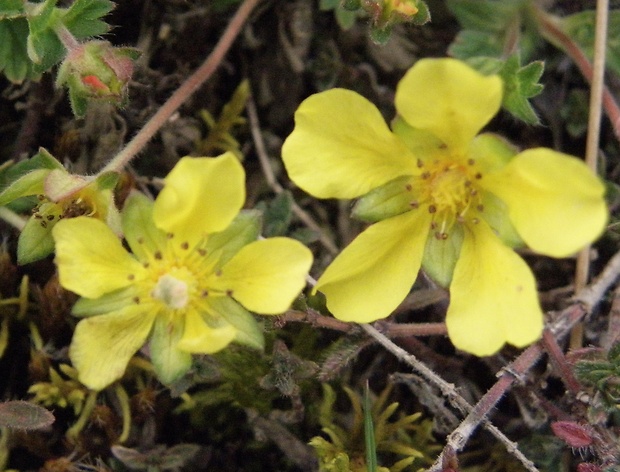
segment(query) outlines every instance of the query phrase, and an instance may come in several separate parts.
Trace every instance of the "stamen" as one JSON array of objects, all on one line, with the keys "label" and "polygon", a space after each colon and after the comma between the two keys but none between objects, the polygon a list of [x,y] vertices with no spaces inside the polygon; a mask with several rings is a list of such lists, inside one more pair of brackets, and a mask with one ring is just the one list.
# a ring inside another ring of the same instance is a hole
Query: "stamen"
[{"label": "stamen", "polygon": [[411,190],[412,192],[412,186],[411,184],[407,184],[405,187],[406,191],[410,192]]},{"label": "stamen", "polygon": [[149,262],[145,262],[142,264],[144,268],[148,268],[150,266]]},{"label": "stamen", "polygon": [[135,275],[133,274],[129,274],[127,277],[127,279],[131,281],[135,280]]},{"label": "stamen", "polygon": [[471,158],[469,160],[468,158],[467,164],[471,166],[475,165],[475,160]]},{"label": "stamen", "polygon": [[138,237],[136,240],[138,244],[142,245],[143,243],[144,245],[144,238],[142,237]]},{"label": "stamen", "polygon": [[133,297],[132,301],[136,304],[140,304],[140,298],[138,296],[134,296],[136,297]]},{"label": "stamen", "polygon": [[158,260],[161,260],[163,257],[161,252],[160,251],[156,251],[154,254],[154,258]]},{"label": "stamen", "polygon": [[207,252],[205,249],[199,248],[197,251],[199,255],[203,257],[206,256]]},{"label": "stamen", "polygon": [[419,202],[415,201],[413,201],[409,203],[409,205],[412,209],[416,209],[419,208]]},{"label": "stamen", "polygon": [[429,205],[428,209],[429,213],[434,214],[432,213],[436,213],[437,209],[435,205]]},{"label": "stamen", "polygon": [[47,218],[48,221],[53,221],[55,217],[54,215],[48,215]]},{"label": "stamen", "polygon": [[188,242],[184,242],[181,244],[181,248],[184,250],[186,250],[190,247],[189,246]]},{"label": "stamen", "polygon": [[418,168],[422,168],[424,165],[424,164],[422,160],[418,158],[417,161],[417,166]]},{"label": "stamen", "polygon": [[476,208],[479,212],[483,212],[484,210],[484,205],[480,204],[479,203],[476,207]]},{"label": "stamen", "polygon": [[230,297],[234,296],[233,295],[233,290],[229,289],[227,290],[226,291],[226,295]]},{"label": "stamen", "polygon": [[421,178],[425,180],[429,178],[431,175],[432,174],[428,171],[425,171],[425,172],[421,174]]},{"label": "stamen", "polygon": [[209,294],[208,290],[203,290],[201,293],[201,297],[204,297],[202,298],[209,296]]},{"label": "stamen", "polygon": [[475,174],[475,178],[477,179],[481,179],[482,178],[482,174],[479,172]]}]

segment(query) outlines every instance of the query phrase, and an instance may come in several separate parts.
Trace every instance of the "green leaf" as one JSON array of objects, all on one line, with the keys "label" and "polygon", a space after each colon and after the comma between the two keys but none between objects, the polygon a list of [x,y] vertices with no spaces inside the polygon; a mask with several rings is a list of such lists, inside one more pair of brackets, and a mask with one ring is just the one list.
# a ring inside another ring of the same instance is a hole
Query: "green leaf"
[{"label": "green leaf", "polygon": [[508,24],[513,19],[515,15],[527,2],[526,0],[447,0],[447,5],[449,9],[455,16],[463,28],[467,30],[474,30],[492,32],[505,32]]},{"label": "green leaf", "polygon": [[533,62],[525,66],[521,66],[519,56],[516,54],[507,59],[499,73],[504,83],[504,92],[502,106],[514,116],[529,124],[539,124],[539,120],[528,99],[541,93],[543,89],[543,85],[538,82],[544,70],[544,62],[540,61]]},{"label": "green leaf", "polygon": [[84,38],[101,35],[108,32],[110,28],[109,25],[100,19],[114,9],[114,3],[108,0],[75,0],[71,7],[62,14],[62,20],[64,24],[76,38]]},{"label": "green leaf", "polygon": [[0,20],[0,72],[4,73],[8,80],[14,83],[20,83],[26,80],[38,80],[39,74],[34,71],[33,65],[28,56],[27,50],[28,24],[26,18],[16,18],[14,19]]},{"label": "green leaf", "polygon": [[412,209],[411,203],[413,199],[411,193],[406,191],[407,187],[411,180],[411,176],[404,176],[395,179],[371,191],[359,199],[356,203],[352,211],[352,216],[358,219],[368,222],[376,222],[391,217],[396,216]]},{"label": "green leaf", "polygon": [[364,418],[364,431],[366,454],[366,464],[369,472],[377,472],[378,467],[376,451],[376,445],[372,413],[372,403],[371,401],[368,383],[366,383],[364,390],[363,406]]},{"label": "green leaf", "polygon": [[13,18],[25,16],[24,4],[23,0],[3,0],[0,3],[0,20]]},{"label": "green leaf", "polygon": [[[19,265],[27,264],[41,259],[52,253],[54,249],[54,242],[51,231],[53,227],[58,220],[59,208],[56,204],[49,203],[41,206],[41,211],[37,212],[39,217],[34,216],[29,219],[21,233],[18,239],[17,256],[17,261]],[[53,220],[48,220],[48,216],[54,216]]]},{"label": "green leaf", "polygon": [[[572,40],[576,42],[587,56],[591,59],[593,58],[595,30],[595,19],[596,13],[593,9],[565,17],[561,20],[560,27]],[[608,25],[608,31],[606,45],[606,65],[617,74],[620,74],[620,10],[609,10]]]},{"label": "green leaf", "polygon": [[292,216],[292,206],[293,200],[290,192],[286,191],[281,193],[268,202],[261,201],[255,208],[263,212],[263,234],[265,237],[280,236],[285,235],[291,222]]},{"label": "green leaf", "polygon": [[35,63],[35,69],[41,72],[45,71],[61,60],[65,52],[64,48],[53,29],[58,21],[58,10],[55,6],[57,0],[46,0],[43,4],[38,4],[28,15],[28,24],[30,33],[27,40],[28,54],[31,61]]}]

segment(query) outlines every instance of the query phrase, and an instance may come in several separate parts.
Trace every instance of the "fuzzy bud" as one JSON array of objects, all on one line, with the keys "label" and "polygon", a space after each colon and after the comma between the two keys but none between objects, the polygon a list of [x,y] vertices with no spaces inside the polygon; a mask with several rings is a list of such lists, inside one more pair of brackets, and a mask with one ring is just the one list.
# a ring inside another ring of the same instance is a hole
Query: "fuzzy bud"
[{"label": "fuzzy bud", "polygon": [[119,106],[123,106],[127,97],[127,86],[134,70],[134,61],[139,55],[139,51],[133,48],[117,48],[105,41],[88,41],[71,50],[60,66],[56,82],[57,86],[67,85],[72,107],[75,115],[79,117],[84,115],[89,100],[100,100]]}]

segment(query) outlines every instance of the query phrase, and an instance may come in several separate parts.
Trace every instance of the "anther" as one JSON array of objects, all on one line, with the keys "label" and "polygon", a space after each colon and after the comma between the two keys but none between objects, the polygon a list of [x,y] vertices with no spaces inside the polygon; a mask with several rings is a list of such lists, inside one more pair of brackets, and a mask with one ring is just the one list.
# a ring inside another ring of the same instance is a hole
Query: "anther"
[{"label": "anther", "polygon": [[445,143],[441,143],[439,146],[439,149],[447,149],[447,145]]},{"label": "anther", "polygon": [[181,244],[181,248],[184,250],[186,250],[190,247],[189,246],[188,242],[184,242]]},{"label": "anther", "polygon": [[436,229],[438,225],[437,224],[437,223],[433,221],[432,223],[431,221],[431,228],[432,230]]},{"label": "anther", "polygon": [[233,290],[229,289],[227,290],[226,291],[226,295],[230,297],[234,296],[233,295]]},{"label": "anther", "polygon": [[43,218],[41,214],[37,213],[34,216],[35,219],[41,219]]},{"label": "anther", "polygon": [[156,251],[154,254],[154,258],[158,260],[161,260],[163,257],[161,252],[160,251]]},{"label": "anther", "polygon": [[209,294],[208,290],[203,290],[201,293],[201,297],[207,297]]},{"label": "anther", "polygon": [[472,222],[473,224],[477,224],[479,223],[479,219],[477,218],[472,218]]},{"label": "anther", "polygon": [[38,196],[37,194],[37,199],[40,201],[42,201],[46,199],[46,197],[44,195],[40,194]]},{"label": "anther", "polygon": [[48,221],[53,221],[55,217],[54,215],[48,215],[47,218]]},{"label": "anther", "polygon": [[167,239],[172,239],[174,236],[174,234],[172,233],[167,233],[166,236]]},{"label": "anther", "polygon": [[198,254],[203,257],[206,256],[207,252],[205,249],[200,248],[199,250],[198,248]]},{"label": "anther", "polygon": [[138,296],[134,296],[136,297],[133,297],[132,301],[136,304],[139,304],[140,302],[140,298]]},{"label": "anther", "polygon": [[128,280],[131,281],[135,280],[135,275],[133,274],[129,274],[127,277]]},{"label": "anther", "polygon": [[437,209],[435,205],[429,205],[428,209],[429,213],[434,214],[432,213],[436,213]]},{"label": "anther", "polygon": [[144,262],[143,265],[144,268],[148,268],[150,265],[148,262]]},{"label": "anther", "polygon": [[475,189],[471,189],[470,191],[470,195],[472,196],[476,196],[478,193],[479,192]]},{"label": "anther", "polygon": [[428,179],[430,177],[431,173],[429,171],[425,171],[425,172],[421,174],[421,178],[424,179]]},{"label": "anther", "polygon": [[424,165],[424,164],[422,160],[418,158],[417,161],[417,166],[418,168],[422,168]]},{"label": "anther", "polygon": [[477,179],[481,179],[482,178],[482,174],[479,172],[475,174],[475,178]]},{"label": "anther", "polygon": [[476,206],[476,209],[480,212],[484,211],[484,205],[480,204]]},{"label": "anther", "polygon": [[144,244],[144,238],[142,237],[138,237],[136,241],[137,241],[138,244]]},{"label": "anther", "polygon": [[407,184],[405,187],[405,188],[408,192],[412,191],[412,186],[411,184]]},{"label": "anther", "polygon": [[472,184],[473,183],[469,180],[466,180],[464,183],[465,187],[470,187]]},{"label": "anther", "polygon": [[222,275],[222,270],[220,269],[218,269],[215,273],[216,276],[219,277]]},{"label": "anther", "polygon": [[411,201],[409,204],[409,206],[413,209],[415,209],[419,208],[419,203],[416,201]]},{"label": "anther", "polygon": [[43,228],[47,228],[47,222],[45,221],[41,221],[40,224]]},{"label": "anther", "polygon": [[468,158],[467,164],[471,166],[473,166],[475,164],[475,160],[471,158],[469,160]]}]

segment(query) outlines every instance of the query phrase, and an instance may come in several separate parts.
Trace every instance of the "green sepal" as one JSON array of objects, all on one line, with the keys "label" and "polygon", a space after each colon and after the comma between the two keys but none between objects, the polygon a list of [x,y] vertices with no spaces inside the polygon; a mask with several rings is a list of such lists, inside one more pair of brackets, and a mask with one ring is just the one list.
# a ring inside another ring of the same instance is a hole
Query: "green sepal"
[{"label": "green sepal", "polygon": [[517,155],[517,148],[504,138],[493,133],[482,133],[474,138],[470,144],[467,151],[467,156],[475,160],[477,165],[485,175],[486,174],[497,171],[501,169],[513,158]]},{"label": "green sepal", "polygon": [[42,259],[52,253],[54,249],[54,241],[51,232],[57,221],[60,214],[60,208],[57,204],[51,203],[44,203],[40,208],[36,216],[32,216],[27,222],[18,239],[17,254],[17,261],[20,266],[29,263]]},{"label": "green sepal", "polygon": [[99,175],[97,177],[95,180],[98,189],[101,190],[114,189],[118,182],[120,175],[117,171],[110,171]]},{"label": "green sepal", "polygon": [[524,247],[525,243],[521,238],[508,217],[508,209],[504,202],[491,193],[487,192],[483,197],[482,204],[484,207],[484,219],[494,231],[504,244],[512,248]]},{"label": "green sepal", "polygon": [[420,0],[417,3],[418,12],[410,18],[409,16],[408,22],[414,25],[419,26],[423,25],[431,21],[431,16],[430,11],[426,3]]},{"label": "green sepal", "polygon": [[125,238],[135,256],[140,260],[145,261],[149,259],[150,255],[165,248],[167,243],[165,232],[155,226],[153,219],[153,201],[145,195],[141,193],[135,192],[128,197],[121,213],[121,224]]},{"label": "green sepal", "polygon": [[401,214],[412,209],[411,204],[415,199],[411,192],[406,190],[412,181],[411,176],[401,176],[371,191],[359,199],[354,206],[352,212],[352,216],[361,220],[372,223]]},{"label": "green sepal", "polygon": [[149,344],[150,357],[158,379],[165,385],[169,385],[183,376],[191,368],[192,360],[191,354],[177,348],[177,344],[182,337],[184,332],[184,317],[165,312],[167,313],[160,313],[155,319]]},{"label": "green sepal", "polygon": [[265,344],[263,330],[253,315],[250,313],[236,301],[229,297],[209,297],[209,307],[221,317],[229,324],[236,328],[237,332],[234,342],[244,345],[257,350],[264,350]]},{"label": "green sepal", "polygon": [[402,140],[415,156],[420,156],[421,160],[428,159],[432,159],[445,148],[445,144],[431,132],[410,126],[402,117],[398,116],[392,120],[391,125],[392,131]]},{"label": "green sepal", "polygon": [[459,224],[455,224],[448,233],[448,239],[439,239],[431,232],[427,240],[422,262],[422,267],[428,276],[439,285],[445,288],[449,287],[453,276],[455,266],[459,257],[464,235],[463,227]]},{"label": "green sepal", "polygon": [[17,199],[22,197],[41,194],[44,194],[44,185],[45,179],[51,171],[48,169],[39,169],[30,172],[19,178],[0,193],[0,206],[4,206]]},{"label": "green sepal", "polygon": [[240,212],[226,229],[220,232],[209,235],[205,248],[207,252],[207,264],[212,261],[217,261],[214,270],[219,269],[226,263],[243,247],[253,241],[257,240],[259,236],[261,227],[261,212],[254,210],[245,210]]},{"label": "green sepal", "polygon": [[71,315],[82,318],[114,312],[135,303],[134,299],[136,296],[136,290],[135,286],[129,286],[103,295],[95,299],[91,299],[82,297],[72,306]]},{"label": "green sepal", "polygon": [[[361,0],[342,0],[341,4],[342,8],[349,11],[353,11],[357,10],[361,8]],[[326,4],[325,0],[322,0],[324,4],[325,2]],[[339,0],[336,0],[336,4],[337,2]]]},{"label": "green sepal", "polygon": [[4,169],[0,173],[0,184],[8,185],[0,194],[0,206],[4,206],[18,198],[26,196],[35,195],[44,193],[44,181],[51,170],[64,168],[46,149],[40,148],[38,153],[31,158],[20,162]]}]

